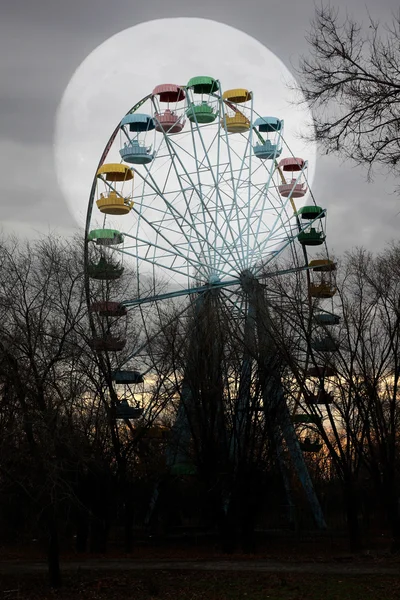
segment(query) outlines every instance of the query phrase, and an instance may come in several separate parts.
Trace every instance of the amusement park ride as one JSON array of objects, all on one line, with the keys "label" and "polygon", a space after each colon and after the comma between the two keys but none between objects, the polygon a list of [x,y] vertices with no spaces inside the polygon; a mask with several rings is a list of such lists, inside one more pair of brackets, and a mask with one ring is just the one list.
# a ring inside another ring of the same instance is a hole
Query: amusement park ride
[{"label": "amusement park ride", "polygon": [[[262,405],[266,421],[275,413],[278,444],[285,444],[319,527],[325,527],[324,518],[307,469],[304,453],[320,451],[322,445],[315,433],[321,428],[324,412],[333,399],[328,389],[336,372],[325,357],[338,348],[328,330],[339,323],[339,317],[323,305],[335,295],[335,264],[328,256],[323,228],[327,210],[315,204],[307,183],[307,160],[292,155],[285,141],[283,121],[276,117],[258,115],[255,109],[252,91],[240,88],[223,91],[219,81],[207,76],[195,76],[185,85],[161,84],[132,108],[117,125],[100,159],[93,183],[87,211],[85,257],[86,280],[93,335],[91,343],[94,350],[116,365],[116,353],[128,347],[127,365],[144,366],[141,371],[120,367],[112,372],[113,385],[141,384],[147,372],[151,377],[152,365],[146,362],[146,327],[141,341],[127,339],[116,326],[132,309],[143,315],[146,306],[154,306],[172,299],[193,298],[184,309],[198,316],[212,294],[241,324],[243,335],[241,381],[235,407],[233,428],[235,440],[231,444],[232,460],[235,461],[246,424],[255,414],[250,409],[251,379],[257,368],[260,373]],[[269,276],[280,276],[277,259],[290,253],[293,260],[291,268],[282,270],[282,274],[302,272],[307,282],[307,299],[312,335],[309,351],[314,361],[306,357],[304,376],[313,391],[302,395],[290,410],[273,357],[275,353],[267,297],[263,285]],[[173,429],[175,448],[169,451],[169,466],[172,473],[190,472],[187,454],[191,433],[188,418],[193,400],[185,373],[182,380],[180,404]],[[91,286],[102,281],[109,292],[124,272],[121,262],[110,256],[128,256],[135,267],[137,280],[135,297],[118,302],[106,300],[92,302]],[[138,419],[144,408],[133,406],[126,398],[116,403],[116,419]],[[141,281],[150,276],[171,282],[166,292],[150,294]],[[256,366],[250,350],[255,338],[262,350],[263,364]],[[308,204],[297,209],[295,202],[310,193]],[[324,251],[309,261],[308,253],[313,247]],[[98,258],[94,260],[90,245],[96,244]],[[198,343],[195,326],[190,344]],[[104,216],[101,228],[97,225],[99,213]],[[106,323],[99,331],[98,322]]]}]

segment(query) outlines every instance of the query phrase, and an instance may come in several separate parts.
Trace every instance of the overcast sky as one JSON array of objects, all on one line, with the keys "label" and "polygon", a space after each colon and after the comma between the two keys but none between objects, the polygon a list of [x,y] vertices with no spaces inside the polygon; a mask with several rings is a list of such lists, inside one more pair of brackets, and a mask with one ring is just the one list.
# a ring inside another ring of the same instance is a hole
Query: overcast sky
[{"label": "overcast sky", "polygon": [[[53,148],[54,120],[58,104],[74,71],[90,52],[115,33],[144,21],[165,17],[186,16],[210,18],[238,28],[254,37],[270,49],[292,70],[300,53],[307,53],[306,33],[314,13],[314,0],[140,0],[67,0],[2,0],[0,11],[0,154],[2,170],[1,219],[5,232],[14,231],[17,235],[31,236],[36,232],[57,231],[62,234],[73,231],[74,221],[58,187],[54,169]],[[320,156],[313,191],[318,203],[329,208],[328,239],[330,249],[339,252],[359,244],[378,251],[390,240],[398,238],[400,202],[394,190],[396,182],[378,174],[372,184],[365,183],[366,172],[349,164],[343,164],[331,156]],[[332,4],[342,8],[363,22],[367,22],[367,12],[383,21],[390,21],[392,13],[398,9],[398,0],[332,0]]]}]

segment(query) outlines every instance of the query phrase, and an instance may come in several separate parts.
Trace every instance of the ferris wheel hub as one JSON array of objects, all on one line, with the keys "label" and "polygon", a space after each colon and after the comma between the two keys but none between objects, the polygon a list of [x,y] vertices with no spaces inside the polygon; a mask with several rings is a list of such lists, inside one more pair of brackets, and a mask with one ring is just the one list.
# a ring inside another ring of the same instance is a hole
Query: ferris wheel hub
[{"label": "ferris wheel hub", "polygon": [[220,283],[221,281],[218,275],[214,274],[212,275],[211,275],[209,279],[209,283],[210,285],[214,285]]},{"label": "ferris wheel hub", "polygon": [[243,289],[246,293],[250,293],[254,291],[255,287],[258,282],[257,278],[254,275],[249,269],[245,269],[240,275],[240,281]]}]

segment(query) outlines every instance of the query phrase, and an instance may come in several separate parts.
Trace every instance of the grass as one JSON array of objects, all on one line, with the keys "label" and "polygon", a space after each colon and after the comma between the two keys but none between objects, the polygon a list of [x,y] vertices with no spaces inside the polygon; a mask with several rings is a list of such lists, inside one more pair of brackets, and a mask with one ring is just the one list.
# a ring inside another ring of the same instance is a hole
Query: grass
[{"label": "grass", "polygon": [[59,590],[49,590],[46,577],[42,574],[6,575],[1,577],[0,586],[1,600],[98,600],[267,600],[376,600],[380,598],[387,600],[398,600],[400,596],[400,577],[378,575],[344,575],[280,574],[260,573],[172,571],[118,572],[97,571],[94,569],[90,571],[67,572],[64,576],[64,586]]}]

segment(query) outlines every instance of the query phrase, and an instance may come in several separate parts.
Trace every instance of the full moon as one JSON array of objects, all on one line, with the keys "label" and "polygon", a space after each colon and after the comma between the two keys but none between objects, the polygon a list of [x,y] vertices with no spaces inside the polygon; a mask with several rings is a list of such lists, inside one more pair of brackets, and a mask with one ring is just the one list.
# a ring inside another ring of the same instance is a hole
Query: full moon
[{"label": "full moon", "polygon": [[184,85],[194,76],[205,75],[218,79],[224,89],[245,88],[252,91],[257,114],[274,116],[284,120],[284,136],[292,154],[309,160],[308,183],[312,183],[316,158],[316,144],[303,142],[302,135],[307,132],[312,120],[310,111],[293,90],[295,79],[279,58],[258,41],[245,33],[225,24],[201,18],[171,18],[153,20],[129,28],[111,37],[95,49],[78,67],[65,90],[57,112],[54,149],[57,175],[61,189],[72,214],[79,225],[84,224],[91,185],[99,159],[110,135],[127,111],[142,98],[148,95],[158,84],[169,83]]}]

